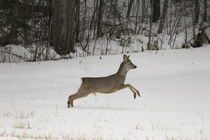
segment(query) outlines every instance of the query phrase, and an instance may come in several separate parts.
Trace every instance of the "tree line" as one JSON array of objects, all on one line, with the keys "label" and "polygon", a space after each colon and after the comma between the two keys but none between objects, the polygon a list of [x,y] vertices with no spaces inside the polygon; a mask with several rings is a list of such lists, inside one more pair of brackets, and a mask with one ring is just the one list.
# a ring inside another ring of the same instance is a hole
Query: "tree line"
[{"label": "tree line", "polygon": [[[182,21],[184,16],[186,21],[189,17],[191,25],[195,31],[196,27],[206,29],[206,27],[203,27],[203,23],[210,21],[208,13],[208,5],[207,0],[0,0],[0,46],[4,46],[8,44],[21,44],[27,47],[34,43],[38,46],[45,46],[46,48],[53,47],[56,52],[61,55],[65,55],[75,51],[75,44],[79,44],[83,50],[87,49],[90,40],[105,37],[108,39],[119,38],[124,35],[141,34],[146,32],[149,37],[149,40],[147,49],[152,49],[151,40],[152,37],[164,32],[171,35],[171,43],[175,39],[176,35],[181,29],[179,28],[181,19]],[[183,28],[183,32],[188,27],[187,23]],[[196,40],[196,33],[194,33],[194,40]],[[155,30],[153,29],[153,25],[158,28]]]}]

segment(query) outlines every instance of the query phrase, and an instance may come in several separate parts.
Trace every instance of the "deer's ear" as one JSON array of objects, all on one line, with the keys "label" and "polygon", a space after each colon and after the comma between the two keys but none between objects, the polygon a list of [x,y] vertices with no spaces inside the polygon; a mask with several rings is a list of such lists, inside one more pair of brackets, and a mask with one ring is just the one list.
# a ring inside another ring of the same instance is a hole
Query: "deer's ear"
[{"label": "deer's ear", "polygon": [[126,61],[128,60],[128,56],[127,55],[123,55],[123,60]]}]

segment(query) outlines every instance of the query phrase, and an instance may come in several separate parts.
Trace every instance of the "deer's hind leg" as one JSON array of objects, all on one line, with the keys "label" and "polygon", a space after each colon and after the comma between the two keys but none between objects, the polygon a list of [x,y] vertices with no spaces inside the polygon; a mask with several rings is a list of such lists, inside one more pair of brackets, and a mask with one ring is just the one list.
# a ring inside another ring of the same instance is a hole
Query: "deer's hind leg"
[{"label": "deer's hind leg", "polygon": [[68,98],[67,106],[68,108],[73,107],[73,95],[75,95],[74,93],[72,96],[71,94]]},{"label": "deer's hind leg", "polygon": [[89,89],[85,86],[82,84],[77,93],[74,94],[69,96],[68,99],[68,103],[67,101],[68,109],[70,107],[74,107],[73,101],[77,99],[82,98],[87,96],[91,93],[90,89]]},{"label": "deer's hind leg", "polygon": [[73,105],[73,101],[77,98],[78,98],[78,94],[76,93],[74,94],[69,96],[68,99],[68,103],[67,101],[68,108],[75,106]]}]

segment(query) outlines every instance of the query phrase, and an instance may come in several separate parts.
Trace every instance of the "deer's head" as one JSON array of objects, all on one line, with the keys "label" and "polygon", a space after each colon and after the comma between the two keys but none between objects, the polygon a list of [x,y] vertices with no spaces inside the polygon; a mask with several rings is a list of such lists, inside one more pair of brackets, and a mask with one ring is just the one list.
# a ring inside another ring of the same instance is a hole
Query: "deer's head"
[{"label": "deer's head", "polygon": [[131,56],[123,55],[123,61],[126,71],[130,71],[129,70],[137,68],[137,66],[133,64],[131,60],[128,58]]}]

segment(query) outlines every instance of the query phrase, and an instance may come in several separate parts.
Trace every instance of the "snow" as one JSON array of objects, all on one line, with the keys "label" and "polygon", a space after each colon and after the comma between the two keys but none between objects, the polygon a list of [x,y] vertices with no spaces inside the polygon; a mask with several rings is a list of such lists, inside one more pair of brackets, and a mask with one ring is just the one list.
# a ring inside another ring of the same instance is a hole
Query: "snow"
[{"label": "snow", "polygon": [[59,59],[60,57],[61,56],[57,54],[52,47],[47,47],[43,45],[38,45],[32,44],[29,48],[29,45],[28,48],[23,47],[25,46],[19,45],[10,44],[3,47],[0,46],[0,63],[16,63],[30,61],[34,61],[34,58],[36,58],[36,61],[42,61],[46,60],[46,54],[48,58],[49,59]]},{"label": "snow", "polygon": [[94,140],[98,139],[105,140],[202,140],[210,140],[210,62],[210,46],[193,49],[163,50],[157,51],[147,51],[143,53],[132,53],[130,58],[134,64],[138,66],[137,69],[129,71],[125,83],[129,83],[141,91],[141,96],[134,100],[132,93],[129,89],[125,89],[112,94],[105,95],[103,94],[89,95],[88,97],[76,100],[74,108],[67,108],[67,100],[68,96],[76,92],[79,87],[81,82],[80,78],[87,76],[104,76],[112,74],[116,72],[122,60],[122,55],[100,56],[94,56],[64,60],[43,62],[10,64],[0,64],[0,139],[5,140],[22,140],[45,139],[52,140],[56,139],[63,140]]},{"label": "snow", "polygon": [[0,47],[0,63],[5,62],[12,62],[14,63],[19,62],[23,62],[30,59],[31,58],[31,54],[30,53],[27,49],[20,45],[15,45],[9,44],[11,45],[7,45],[3,47]]}]

